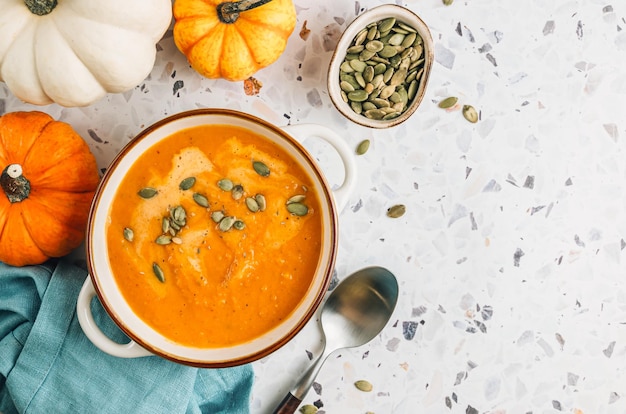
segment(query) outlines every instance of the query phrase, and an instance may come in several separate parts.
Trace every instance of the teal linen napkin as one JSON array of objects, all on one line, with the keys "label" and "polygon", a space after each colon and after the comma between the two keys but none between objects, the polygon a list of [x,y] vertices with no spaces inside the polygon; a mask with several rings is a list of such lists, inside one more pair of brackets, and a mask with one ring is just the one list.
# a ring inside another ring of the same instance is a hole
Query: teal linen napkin
[{"label": "teal linen napkin", "polygon": [[[254,372],[250,365],[221,369],[198,369],[174,363],[156,356],[131,359],[116,358],[104,353],[94,346],[82,332],[76,316],[76,299],[86,277],[86,272],[62,259],[41,265],[17,268],[0,263],[0,413],[8,414],[21,413],[104,413],[172,413],[220,413],[229,414],[248,413]],[[127,338],[111,320],[96,299],[92,309],[98,325],[115,341],[128,342]]]}]

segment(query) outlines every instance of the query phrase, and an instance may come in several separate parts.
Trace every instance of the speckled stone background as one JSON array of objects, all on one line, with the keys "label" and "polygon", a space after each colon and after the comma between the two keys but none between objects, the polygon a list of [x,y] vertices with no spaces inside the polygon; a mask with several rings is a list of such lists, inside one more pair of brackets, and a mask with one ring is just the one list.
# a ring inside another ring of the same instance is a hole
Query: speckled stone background
[{"label": "speckled stone background", "polygon": [[[359,13],[386,2],[375,0],[295,0],[299,20],[285,52],[275,64],[253,75],[263,84],[257,95],[246,95],[242,83],[203,79],[191,69],[174,44],[170,30],[160,42],[155,67],[148,79],[126,94],[110,95],[86,108],[36,107],[22,103],[0,84],[0,112],[40,109],[73,125],[94,150],[101,168],[105,168],[117,151],[145,127],[167,115],[200,107],[222,107],[246,111],[279,125],[313,122],[331,126],[355,148],[362,139],[371,139],[370,151],[358,158],[358,187],[340,218],[340,243],[336,271],[337,280],[366,265],[384,265],[397,275],[401,291],[397,309],[383,332],[365,347],[335,353],[327,361],[303,404],[316,404],[322,413],[585,413],[626,413],[626,3],[620,0],[457,0],[445,7],[440,0],[396,1],[420,15],[433,32],[436,60],[423,104],[408,122],[390,130],[372,130],[347,123],[332,106],[326,90],[326,69],[339,34]],[[253,413],[269,413],[319,350],[319,329],[314,322],[285,347],[255,364],[256,380],[251,407]],[[447,111],[436,106],[446,96],[459,96],[459,104],[471,104],[480,111],[479,123],[466,122],[458,108]],[[312,147],[333,183],[340,179],[329,153]],[[405,204],[408,212],[398,220],[386,217],[386,209],[395,204]],[[373,383],[373,392],[358,391],[352,383],[363,378]],[[311,31],[306,39],[299,35],[304,25]]]}]

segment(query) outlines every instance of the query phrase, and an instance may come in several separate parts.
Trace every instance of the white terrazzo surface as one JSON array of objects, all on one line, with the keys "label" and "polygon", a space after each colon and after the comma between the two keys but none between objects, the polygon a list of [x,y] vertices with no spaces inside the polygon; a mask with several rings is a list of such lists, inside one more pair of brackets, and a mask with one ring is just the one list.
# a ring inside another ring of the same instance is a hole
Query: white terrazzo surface
[{"label": "white terrazzo surface", "polygon": [[[174,45],[170,30],[160,42],[156,64],[150,78],[130,92],[109,96],[86,108],[36,107],[20,102],[0,83],[0,112],[40,109],[73,125],[89,143],[103,169],[124,144],[145,127],[167,115],[200,107],[222,107],[246,111],[279,125],[315,122],[332,126],[353,148],[364,138],[373,141],[368,153],[357,158],[359,173],[357,189],[340,218],[340,247],[336,267],[338,280],[366,265],[384,265],[398,276],[401,292],[397,308],[384,332],[364,347],[335,354],[327,361],[304,403],[317,405],[324,413],[585,413],[626,413],[626,3],[621,0],[457,0],[445,7],[440,0],[396,1],[419,14],[432,29],[436,58],[424,103],[407,123],[389,130],[371,130],[346,123],[331,104],[326,89],[326,68],[339,33],[360,12],[386,2],[378,0],[297,0],[298,24],[280,61],[254,75],[263,85],[258,95],[246,96],[242,83],[203,79],[191,70]],[[256,380],[251,407],[253,413],[269,413],[319,349],[319,331],[313,323],[285,347],[255,364]],[[452,94],[481,111],[477,125],[465,121],[459,110],[443,111],[436,103]],[[385,216],[388,207],[400,203],[407,205],[407,214],[395,220]],[[351,385],[358,379],[368,379],[375,388],[368,394]],[[304,23],[311,32],[306,41],[298,35]],[[319,153],[322,166],[333,160]],[[328,176],[334,181],[333,167],[327,165]]]}]

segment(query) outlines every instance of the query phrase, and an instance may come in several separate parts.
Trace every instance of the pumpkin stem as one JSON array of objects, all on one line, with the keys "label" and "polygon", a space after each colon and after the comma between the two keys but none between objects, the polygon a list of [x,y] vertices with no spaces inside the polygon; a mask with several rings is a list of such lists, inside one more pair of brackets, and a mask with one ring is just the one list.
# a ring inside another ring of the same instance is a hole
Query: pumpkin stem
[{"label": "pumpkin stem", "polygon": [[239,17],[239,13],[264,5],[272,0],[241,0],[234,2],[228,2],[220,3],[217,7],[217,12],[219,20],[224,23],[234,23]]},{"label": "pumpkin stem", "polygon": [[11,203],[21,202],[29,196],[31,188],[29,180],[22,175],[22,167],[18,164],[9,164],[2,172],[0,176],[0,185]]},{"label": "pumpkin stem", "polygon": [[23,0],[28,9],[34,14],[41,16],[48,14],[57,6],[57,0]]}]

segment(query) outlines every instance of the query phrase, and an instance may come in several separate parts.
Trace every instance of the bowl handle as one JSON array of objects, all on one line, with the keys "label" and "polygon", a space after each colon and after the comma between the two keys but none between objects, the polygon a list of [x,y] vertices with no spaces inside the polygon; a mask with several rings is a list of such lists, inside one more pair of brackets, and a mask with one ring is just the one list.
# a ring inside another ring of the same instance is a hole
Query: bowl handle
[{"label": "bowl handle", "polygon": [[331,145],[337,152],[341,158],[344,168],[344,182],[337,188],[333,189],[333,191],[338,208],[338,212],[341,212],[347,204],[351,195],[355,188],[357,175],[355,158],[353,152],[342,138],[330,128],[316,124],[299,124],[295,125],[290,125],[282,127],[284,131],[301,139],[308,137],[317,137],[322,139]]},{"label": "bowl handle", "polygon": [[88,277],[85,281],[77,299],[77,316],[81,327],[88,339],[97,347],[104,352],[113,356],[123,358],[131,358],[147,356],[154,355],[132,340],[125,344],[120,344],[107,337],[97,325],[93,316],[91,308],[92,299],[96,296],[96,292],[90,277]]}]

